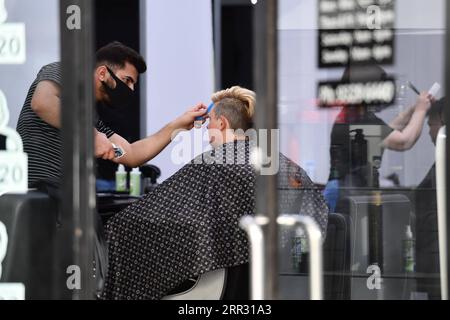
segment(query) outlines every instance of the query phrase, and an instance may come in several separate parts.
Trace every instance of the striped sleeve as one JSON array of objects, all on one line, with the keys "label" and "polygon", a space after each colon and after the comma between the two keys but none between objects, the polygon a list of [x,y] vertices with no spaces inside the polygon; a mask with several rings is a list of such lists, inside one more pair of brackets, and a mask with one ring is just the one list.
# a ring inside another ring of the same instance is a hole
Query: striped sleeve
[{"label": "striped sleeve", "polygon": [[96,124],[96,128],[99,132],[103,133],[109,138],[115,134],[115,132],[108,127],[99,119],[98,119]]},{"label": "striped sleeve", "polygon": [[62,82],[62,75],[60,63],[56,62],[45,66],[42,68],[38,74],[37,78],[37,82],[46,81],[51,81],[61,86]]}]

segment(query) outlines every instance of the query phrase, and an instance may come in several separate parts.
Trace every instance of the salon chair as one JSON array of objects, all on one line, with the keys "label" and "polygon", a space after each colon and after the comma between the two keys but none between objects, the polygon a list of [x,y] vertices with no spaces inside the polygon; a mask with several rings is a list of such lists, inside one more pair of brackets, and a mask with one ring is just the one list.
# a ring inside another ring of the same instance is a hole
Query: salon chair
[{"label": "salon chair", "polygon": [[7,245],[4,260],[0,261],[2,265],[1,284],[9,283],[22,284],[25,288],[25,299],[53,299],[53,286],[55,279],[53,270],[55,262],[54,247],[57,234],[57,203],[46,194],[35,191],[31,191],[24,195],[7,194],[0,197],[0,222],[4,227],[5,234],[0,241]]},{"label": "salon chair", "polygon": [[350,298],[350,279],[349,275],[350,269],[350,229],[351,221],[349,216],[336,213],[331,213],[328,217],[327,235],[323,247],[324,271],[324,298],[327,300],[346,300]]},{"label": "salon chair", "polygon": [[238,266],[215,270],[204,274],[194,279],[190,279],[186,281],[181,285],[170,292],[163,300],[249,300],[249,263]]}]

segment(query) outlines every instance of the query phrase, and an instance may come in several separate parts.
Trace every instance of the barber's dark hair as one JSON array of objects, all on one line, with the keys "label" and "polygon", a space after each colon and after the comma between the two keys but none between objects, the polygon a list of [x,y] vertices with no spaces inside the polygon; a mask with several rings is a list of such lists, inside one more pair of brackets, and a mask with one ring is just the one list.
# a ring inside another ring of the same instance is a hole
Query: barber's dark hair
[{"label": "barber's dark hair", "polygon": [[[384,81],[390,78],[389,77],[385,70],[380,66],[372,59],[369,63],[364,65],[354,64],[349,64],[345,69],[341,79],[341,83],[348,83],[373,82]],[[379,112],[389,107],[389,105],[379,105],[375,106],[365,106],[364,110],[370,113],[374,113]]]},{"label": "barber's dark hair", "polygon": [[434,102],[431,107],[428,111],[428,114],[427,112],[428,117],[439,118],[443,125],[445,125],[445,115],[444,113],[447,102],[447,99],[444,97]]},{"label": "barber's dark hair", "polygon": [[137,52],[133,49],[117,41],[115,41],[106,45],[98,50],[96,54],[96,60],[97,66],[104,64],[106,64],[111,67],[124,68],[126,62],[132,64],[137,70],[139,74],[145,73],[147,69],[146,63],[143,57]]},{"label": "barber's dark hair", "polygon": [[375,63],[371,63],[367,65],[348,65],[345,69],[341,81],[345,83],[350,82],[354,82],[377,81],[382,81],[387,79],[388,75],[384,69]]}]

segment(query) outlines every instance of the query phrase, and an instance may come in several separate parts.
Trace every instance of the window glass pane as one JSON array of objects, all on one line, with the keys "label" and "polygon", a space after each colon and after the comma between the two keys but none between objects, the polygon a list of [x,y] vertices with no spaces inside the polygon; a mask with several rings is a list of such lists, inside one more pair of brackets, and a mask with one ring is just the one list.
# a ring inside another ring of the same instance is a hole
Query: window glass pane
[{"label": "window glass pane", "polygon": [[[32,1],[28,0],[0,0],[0,299],[49,299],[52,295],[52,268],[48,267],[52,265],[52,239],[56,232],[55,215],[48,213],[56,211],[49,196],[29,189],[28,185],[29,151],[35,147],[31,141],[34,135],[33,128],[30,124],[33,114],[31,107],[31,97],[36,85],[37,76],[43,66],[59,60],[60,45],[59,40],[59,8],[57,0]],[[33,258],[37,251],[46,264],[35,264]]]},{"label": "window glass pane", "polygon": [[[281,132],[281,151],[303,169],[321,192],[329,208],[328,225],[324,247],[325,293],[326,299],[440,299],[435,163],[435,144],[437,132],[444,124],[443,110],[446,106],[443,84],[445,76],[445,1],[386,1],[280,0],[279,5],[279,125]],[[304,279],[300,271],[289,266],[281,270],[282,294],[291,293]],[[313,214],[298,206],[293,209],[308,215]],[[287,250],[285,260],[296,250]]]}]

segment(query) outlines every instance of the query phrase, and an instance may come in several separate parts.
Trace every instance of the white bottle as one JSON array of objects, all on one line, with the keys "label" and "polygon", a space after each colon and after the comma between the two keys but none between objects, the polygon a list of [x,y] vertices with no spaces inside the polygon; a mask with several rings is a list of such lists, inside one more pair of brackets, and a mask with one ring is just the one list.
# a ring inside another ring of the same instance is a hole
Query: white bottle
[{"label": "white bottle", "polygon": [[119,192],[125,192],[127,189],[127,172],[125,171],[125,167],[121,164],[120,164],[117,171],[116,172],[115,176],[116,180],[116,191]]},{"label": "white bottle", "polygon": [[140,168],[134,168],[130,174],[130,195],[133,196],[137,196],[137,197],[141,195],[141,173],[139,169]]}]

